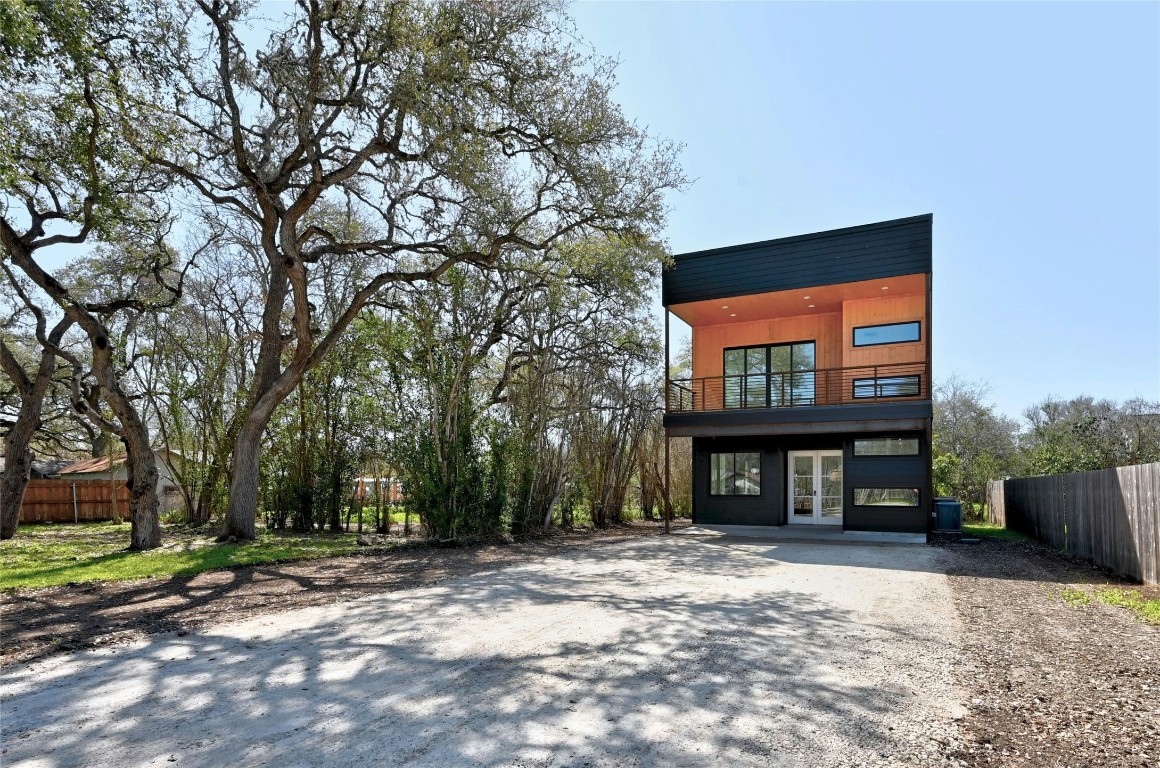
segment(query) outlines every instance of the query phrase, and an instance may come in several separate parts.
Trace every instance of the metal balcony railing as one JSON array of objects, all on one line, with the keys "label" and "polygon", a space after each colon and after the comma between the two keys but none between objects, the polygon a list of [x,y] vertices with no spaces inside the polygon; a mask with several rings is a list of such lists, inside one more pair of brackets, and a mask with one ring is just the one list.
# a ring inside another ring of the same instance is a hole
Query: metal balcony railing
[{"label": "metal balcony railing", "polygon": [[919,362],[826,369],[734,375],[670,380],[666,400],[666,407],[669,412],[710,411],[798,407],[930,399],[930,377],[926,362]]}]

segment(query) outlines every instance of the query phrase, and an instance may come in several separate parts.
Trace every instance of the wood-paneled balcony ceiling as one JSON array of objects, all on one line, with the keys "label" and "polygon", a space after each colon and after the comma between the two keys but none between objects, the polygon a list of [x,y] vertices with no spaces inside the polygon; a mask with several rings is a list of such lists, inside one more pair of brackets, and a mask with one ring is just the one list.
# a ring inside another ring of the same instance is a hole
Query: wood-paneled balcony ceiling
[{"label": "wood-paneled balcony ceiling", "polygon": [[841,284],[819,286],[671,305],[668,310],[693,327],[752,321],[803,315],[840,312],[844,301],[926,294],[925,274],[915,274]]}]

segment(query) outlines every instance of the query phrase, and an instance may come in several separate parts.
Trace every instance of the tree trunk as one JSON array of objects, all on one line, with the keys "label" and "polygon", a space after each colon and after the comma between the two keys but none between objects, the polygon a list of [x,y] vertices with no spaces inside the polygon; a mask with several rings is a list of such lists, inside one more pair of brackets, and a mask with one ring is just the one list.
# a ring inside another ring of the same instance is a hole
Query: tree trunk
[{"label": "tree trunk", "polygon": [[235,539],[247,541],[256,539],[256,511],[260,474],[259,457],[261,438],[265,425],[250,417],[239,433],[233,449],[234,462],[229,491],[229,501],[226,512],[224,528],[218,540]]},{"label": "tree trunk", "polygon": [[5,465],[0,480],[0,540],[5,540],[13,537],[17,529],[23,496],[30,475],[33,456],[29,448],[37,426],[45,385],[22,396],[20,410],[15,422],[4,438]]},{"label": "tree trunk", "polygon": [[341,504],[342,498],[340,476],[338,472],[332,469],[331,474],[330,523],[330,529],[332,533],[338,533],[343,531],[343,526],[341,512]]},{"label": "tree trunk", "polygon": [[5,540],[13,537],[17,529],[24,492],[30,476],[32,454],[27,448],[27,440],[23,451],[13,446],[21,440],[10,440],[16,429],[15,427],[4,439],[6,461],[3,473],[0,477],[0,540]]},{"label": "tree trunk", "polygon": [[[56,365],[56,353],[51,349],[42,347],[37,371],[34,379],[29,379],[7,346],[0,339],[0,366],[20,392],[20,407],[15,421],[3,439],[5,466],[0,478],[0,540],[12,539],[17,529],[23,496],[30,476],[33,457],[29,447],[39,425],[44,398],[50,385]],[[56,324],[47,339],[50,344],[57,345],[72,322],[67,316]],[[43,321],[39,326],[39,333],[43,333]]]},{"label": "tree trunk", "polygon": [[[121,437],[126,445],[128,482],[130,486],[130,511],[132,516],[131,549],[138,550],[155,548],[160,545],[159,506],[156,489],[158,475],[147,428],[132,402],[121,389],[113,361],[111,344],[108,331],[100,320],[74,301],[63,287],[37,264],[28,245],[21,240],[4,219],[0,216],[0,236],[12,261],[59,305],[67,317],[85,331],[93,349],[92,373],[120,424]],[[75,407],[81,412],[89,412],[84,402],[75,402]]]},{"label": "tree trunk", "polygon": [[139,551],[157,548],[161,543],[161,533],[157,487],[159,476],[147,426],[141,418],[134,405],[121,389],[113,365],[111,348],[106,334],[90,334],[93,342],[93,374],[105,394],[105,398],[120,424],[121,437],[126,449],[127,486],[130,492],[129,505],[131,520],[131,536],[130,549]]}]

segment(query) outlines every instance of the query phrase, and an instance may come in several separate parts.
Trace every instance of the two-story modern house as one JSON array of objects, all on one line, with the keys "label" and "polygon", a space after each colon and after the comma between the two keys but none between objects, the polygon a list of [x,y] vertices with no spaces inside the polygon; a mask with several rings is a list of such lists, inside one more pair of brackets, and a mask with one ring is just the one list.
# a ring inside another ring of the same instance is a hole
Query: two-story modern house
[{"label": "two-story modern house", "polygon": [[932,215],[922,216],[678,255],[663,275],[662,298],[665,309],[692,327],[692,376],[667,381],[666,434],[692,437],[693,519],[696,524],[785,525],[832,525],[846,530],[927,533],[931,518],[931,325]]}]

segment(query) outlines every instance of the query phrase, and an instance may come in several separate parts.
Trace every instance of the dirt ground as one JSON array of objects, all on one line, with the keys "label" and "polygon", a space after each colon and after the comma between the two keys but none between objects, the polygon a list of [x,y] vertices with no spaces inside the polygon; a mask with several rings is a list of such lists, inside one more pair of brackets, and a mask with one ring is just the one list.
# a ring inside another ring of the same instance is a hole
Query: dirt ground
[{"label": "dirt ground", "polygon": [[[241,619],[261,613],[286,610],[438,583],[444,580],[508,566],[573,547],[621,541],[626,538],[661,534],[661,523],[638,521],[614,528],[553,531],[551,535],[512,544],[473,544],[454,548],[419,546],[382,552],[373,547],[357,555],[211,571],[192,576],[54,587],[0,594],[0,667],[64,652],[127,642],[158,632],[195,629],[206,624]],[[688,519],[673,521],[676,527],[688,526]]]},{"label": "dirt ground", "polygon": [[1071,605],[1060,596],[1066,588],[1090,591],[1090,585],[1118,582],[1102,571],[1056,553],[1037,543],[984,539],[978,544],[940,543],[956,555],[948,569],[948,577],[965,632],[957,676],[968,697],[969,713],[961,725],[961,742],[951,751],[954,758],[969,766],[1160,766],[1160,626],[1145,624],[1126,609],[1097,603]]},{"label": "dirt ground", "polygon": [[[876,723],[861,725],[875,735],[889,718],[892,739],[864,742],[848,734],[836,743],[857,745],[864,763],[976,766],[1160,766],[1160,627],[1145,624],[1127,610],[1094,602],[1073,605],[1062,598],[1065,588],[1090,592],[1092,584],[1115,583],[1107,574],[1032,543],[985,539],[974,546],[947,539],[917,550],[930,554],[925,568],[945,585],[940,598],[950,606],[957,629],[938,619],[939,636],[913,626],[888,628],[893,635],[923,638],[919,646],[935,665],[917,666],[909,683],[924,685],[946,669],[949,679],[935,682],[939,691],[954,689],[953,717],[931,717],[910,706],[892,677],[859,688],[866,697],[876,684],[887,698],[874,700]],[[659,532],[657,526],[640,524],[604,532],[568,533],[526,543],[441,549],[424,548],[206,573],[196,577],[26,591],[0,596],[0,663],[16,676],[67,651],[145,641],[152,634],[174,631],[185,642],[221,626],[278,620],[277,615],[297,616],[382,593],[396,593],[387,604],[435,597],[430,591],[472,578],[492,579],[490,590],[507,583],[505,574],[547,559],[604,557],[598,553]],[[756,734],[745,748],[792,765],[804,755],[793,750],[829,739],[829,711],[850,713],[851,704],[842,701],[844,677],[836,684],[815,676],[793,684],[824,692],[822,711],[791,710],[808,717],[809,730],[793,731],[803,742],[772,743]],[[709,669],[713,680],[747,686],[766,669],[786,671],[776,650],[761,659],[722,636],[721,622],[732,615],[704,621],[705,643],[671,648],[664,654],[687,653],[705,663],[729,653],[745,655],[744,676],[736,666]],[[863,642],[885,624],[879,616],[851,630],[847,621],[834,640],[856,649],[853,657],[832,660],[837,669],[892,668],[891,644]],[[625,601],[655,588],[691,601],[688,591],[671,579],[630,588]],[[837,570],[832,562],[803,580],[780,581],[778,589],[795,595],[812,582]],[[767,548],[775,560],[777,544],[733,544],[720,562],[733,563],[751,547]],[[827,620],[796,628],[812,635],[828,625],[833,607],[814,596],[815,619],[824,606]],[[645,682],[672,673],[652,666],[641,673]],[[595,667],[584,685],[607,685]],[[740,634],[762,642],[769,641],[745,624]],[[776,624],[786,612],[771,609],[765,619]],[[746,602],[728,590],[731,611]],[[763,696],[778,688],[777,678],[764,682]],[[873,570],[847,572],[845,578],[876,574]],[[754,727],[740,711],[730,720]],[[744,762],[748,754],[724,752]],[[688,681],[669,679],[680,690]],[[783,560],[794,551],[782,547]],[[776,720],[780,709],[765,713]],[[690,562],[673,561],[683,570]]]}]

